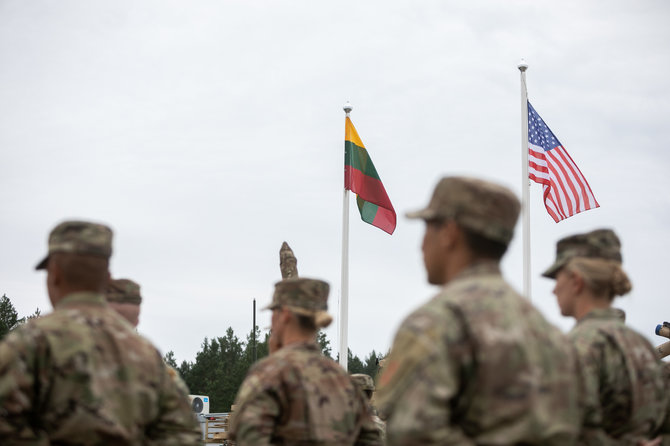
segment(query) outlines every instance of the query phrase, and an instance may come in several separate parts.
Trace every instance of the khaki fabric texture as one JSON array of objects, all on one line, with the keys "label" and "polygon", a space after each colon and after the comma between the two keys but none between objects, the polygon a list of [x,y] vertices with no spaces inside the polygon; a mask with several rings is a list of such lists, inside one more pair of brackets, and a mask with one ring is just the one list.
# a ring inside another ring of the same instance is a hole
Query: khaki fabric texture
[{"label": "khaki fabric texture", "polygon": [[372,413],[372,419],[382,441],[384,445],[385,439],[386,423],[378,417],[377,411],[370,400],[370,398],[375,389],[374,381],[371,376],[364,374],[351,374],[350,378],[357,388],[364,392],[366,400],[368,401],[369,408]]},{"label": "khaki fabric texture", "polygon": [[108,285],[105,295],[108,302],[127,303],[139,305],[142,303],[142,299],[140,291],[140,285],[137,283],[129,279],[111,279]]},{"label": "khaki fabric texture", "polygon": [[379,433],[372,419],[369,407],[362,393],[355,388],[348,375],[337,363],[323,356],[318,346],[313,343],[297,343],[286,346],[254,365],[247,375],[236,397],[236,409],[231,416],[230,427],[230,436],[237,446],[281,444],[286,445],[318,446],[381,445]]},{"label": "khaki fabric texture", "polygon": [[555,278],[559,270],[568,263],[570,259],[578,257],[593,258],[622,262],[621,247],[621,243],[617,235],[611,229],[599,229],[587,233],[574,235],[566,237],[558,241],[556,249],[556,260],[542,275],[549,278]]},{"label": "khaki fabric texture", "polygon": [[108,306],[101,294],[83,292],[70,294],[58,303],[53,313],[33,320],[12,331],[0,345],[0,445],[88,445],[177,446],[200,445],[202,435],[187,398],[170,377],[160,354],[149,342],[137,334],[130,325]]},{"label": "khaki fabric texture", "polygon": [[650,440],[656,436],[665,416],[667,402],[663,364],[656,356],[653,346],[640,334],[626,326],[615,309],[596,309],[584,316],[570,333],[569,337],[575,346],[579,360],[582,380],[581,403],[584,416],[583,426],[578,445],[618,444],[635,445],[644,440]]},{"label": "khaki fabric texture", "polygon": [[388,445],[442,445],[447,444],[470,445],[550,445],[561,446],[574,444],[579,428],[577,363],[574,352],[567,338],[503,280],[497,262],[481,262],[466,269],[444,287],[441,292],[406,318],[397,333],[389,356],[377,385],[376,401],[381,417],[387,421],[386,441]]},{"label": "khaki fabric texture", "polygon": [[520,210],[520,203],[516,196],[508,189],[500,185],[479,179],[463,177],[444,177],[437,185],[427,208],[419,211],[407,213],[407,218],[418,218],[426,220],[437,220],[452,219],[464,227],[489,239],[507,244],[511,241]]},{"label": "khaki fabric texture", "polygon": [[51,231],[48,241],[48,254],[36,267],[36,269],[45,269],[48,261],[49,255],[55,253],[71,253],[93,255],[108,258],[112,255],[112,230],[107,226],[100,224],[82,221],[67,221],[58,225]]},{"label": "khaki fabric texture", "polygon": [[374,391],[375,387],[373,378],[366,374],[362,374],[352,374],[351,379],[354,384],[362,390],[367,391]]},{"label": "khaki fabric texture", "polygon": [[664,381],[666,388],[666,404],[664,420],[659,432],[662,437],[662,446],[670,446],[670,363],[666,362],[662,362],[662,366]]}]

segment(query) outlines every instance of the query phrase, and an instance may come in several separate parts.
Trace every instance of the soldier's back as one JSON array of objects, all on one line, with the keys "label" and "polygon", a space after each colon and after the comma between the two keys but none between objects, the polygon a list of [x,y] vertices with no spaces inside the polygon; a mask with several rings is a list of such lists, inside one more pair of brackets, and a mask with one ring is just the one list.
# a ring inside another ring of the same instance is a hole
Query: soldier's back
[{"label": "soldier's back", "polygon": [[469,269],[444,287],[440,294],[414,312],[402,324],[383,375],[380,393],[380,408],[387,417],[387,439],[390,444],[405,444],[413,438],[420,438],[422,444],[502,444],[559,445],[572,444],[578,431],[576,363],[569,342],[559,330],[548,323],[530,303],[515,292],[501,277],[497,264],[482,264]]},{"label": "soldier's back", "polygon": [[134,329],[103,302],[102,296],[91,293],[76,293],[61,301],[53,313],[35,320],[12,333],[0,348],[0,380],[3,388],[0,404],[8,412],[0,425],[0,439],[7,439],[7,443],[21,435],[26,438],[37,437],[55,444],[113,445],[117,444],[136,445],[152,444],[154,438],[164,445],[187,445],[200,443],[200,432],[184,396],[172,383],[158,351],[146,340],[135,333]]},{"label": "soldier's back", "polygon": [[375,430],[370,418],[362,419],[367,410],[362,395],[351,382],[347,374],[338,364],[322,355],[317,345],[312,343],[300,343],[286,346],[258,363],[250,371],[238,395],[237,406],[233,423],[237,442],[243,444],[257,444],[262,437],[272,437],[272,444],[295,445],[356,445],[363,423],[368,423],[368,428]]},{"label": "soldier's back", "polygon": [[640,334],[626,325],[618,316],[614,308],[593,311],[581,319],[569,335],[575,346],[580,361],[584,392],[583,399],[585,428],[582,435],[582,442],[586,444],[598,444],[603,434],[610,438],[627,438],[634,442],[652,438],[662,422],[666,404],[664,376],[662,364],[657,358],[652,345]]},{"label": "soldier's back", "polygon": [[578,419],[576,414],[577,388],[575,358],[566,337],[546,320],[532,304],[513,290],[500,275],[494,275],[456,282],[445,289],[443,304],[460,317],[466,332],[463,345],[469,350],[461,364],[461,370],[472,372],[464,383],[463,396],[456,405],[461,409],[456,418],[461,420],[466,431],[480,444],[494,444],[505,438],[511,444],[569,444],[577,432]]}]

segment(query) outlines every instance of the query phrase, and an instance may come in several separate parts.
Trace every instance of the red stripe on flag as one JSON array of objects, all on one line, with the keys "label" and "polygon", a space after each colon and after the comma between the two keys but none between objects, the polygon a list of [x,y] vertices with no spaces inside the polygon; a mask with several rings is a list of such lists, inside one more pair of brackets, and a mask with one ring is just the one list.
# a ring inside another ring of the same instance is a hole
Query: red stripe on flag
[{"label": "red stripe on flag", "polygon": [[[595,204],[595,207],[599,207],[592,192],[588,183],[576,164],[562,146],[559,148],[563,149],[559,153],[563,160],[569,167],[572,172],[575,179],[575,183],[579,186],[581,192],[579,196],[584,204],[584,210],[591,209],[591,206]],[[591,198],[594,200],[592,204]]]},{"label": "red stripe on flag", "polygon": [[345,178],[349,178],[349,184],[345,184],[345,188],[349,189],[357,194],[366,201],[373,203],[383,208],[389,209],[393,209],[392,205],[383,185],[381,181],[366,175],[359,170],[347,165],[345,168]]},{"label": "red stripe on flag", "polygon": [[551,184],[550,181],[544,178],[538,177],[533,174],[529,174],[529,178],[537,183],[549,186]]},{"label": "red stripe on flag", "polygon": [[553,211],[555,218],[559,219],[554,221],[559,221],[563,219],[568,218],[561,204],[560,196],[557,192],[558,188],[550,185],[545,187],[549,190],[548,198],[548,202],[545,203],[545,207],[550,206]]},{"label": "red stripe on flag", "polygon": [[552,199],[549,195],[550,195],[550,187],[546,185],[543,189],[543,196],[546,210],[556,223],[561,220],[555,211],[556,206]]},{"label": "red stripe on flag", "polygon": [[573,197],[575,201],[575,207],[574,209],[575,213],[579,212],[583,210],[581,205],[583,204],[585,195],[583,193],[583,186],[580,178],[576,175],[574,167],[576,167],[564,156],[565,152],[562,147],[558,147],[551,152],[557,151],[556,158],[560,158],[562,169],[565,173],[565,175],[570,177],[570,187],[573,193]]},{"label": "red stripe on flag", "polygon": [[396,215],[393,211],[386,209],[382,207],[378,207],[378,210],[372,223],[376,227],[377,227],[390,234],[394,232],[396,225]]},{"label": "red stripe on flag", "polygon": [[[548,184],[549,180],[549,173],[545,156],[543,150],[536,151],[529,147],[529,177],[535,181],[539,183]],[[535,158],[536,162],[532,160]]]},{"label": "red stripe on flag", "polygon": [[531,161],[529,163],[529,167],[531,171],[543,173],[547,174],[548,172],[548,170],[546,166],[539,165]]},{"label": "red stripe on flag", "polygon": [[568,215],[572,215],[576,209],[575,202],[575,198],[577,195],[574,185],[569,176],[564,165],[557,156],[552,153],[559,149],[557,148],[550,151],[547,157],[550,161],[550,170],[555,176],[555,183],[559,185],[557,191],[565,200],[565,205],[564,209]]},{"label": "red stripe on flag", "polygon": [[550,187],[553,200],[552,200],[562,215],[570,215],[570,207],[571,203],[568,197],[560,175],[559,169],[548,156],[548,163],[550,175]]}]

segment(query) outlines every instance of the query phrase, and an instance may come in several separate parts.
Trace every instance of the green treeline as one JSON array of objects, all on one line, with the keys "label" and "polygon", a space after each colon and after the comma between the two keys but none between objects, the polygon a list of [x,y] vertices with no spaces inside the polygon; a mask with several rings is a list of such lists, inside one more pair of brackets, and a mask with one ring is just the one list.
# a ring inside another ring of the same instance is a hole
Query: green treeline
[{"label": "green treeline", "polygon": [[[190,390],[191,394],[210,396],[210,413],[229,412],[239,387],[254,361],[253,343],[251,330],[244,340],[240,340],[235,334],[232,328],[228,328],[224,336],[210,339],[205,338],[194,362],[182,361],[180,366],[171,350],[163,357],[167,363],[178,371]],[[0,298],[0,340],[13,329],[29,320],[40,316],[39,308],[31,315],[20,317],[9,297],[3,294]],[[378,360],[383,358],[373,350],[363,361],[348,350],[348,369],[350,373],[365,373],[375,378],[378,370]],[[268,355],[268,345],[269,333],[262,333],[256,328],[256,359],[262,359]],[[325,356],[333,358],[331,345],[324,332],[320,331],[317,340]]]},{"label": "green treeline", "polygon": [[13,329],[29,320],[40,316],[40,312],[39,308],[31,315],[21,318],[18,317],[18,313],[11,301],[4,293],[0,299],[0,340],[2,339]]},{"label": "green treeline", "polygon": [[[244,340],[240,340],[230,326],[226,331],[225,336],[210,339],[205,338],[194,362],[182,361],[179,366],[172,350],[165,355],[165,361],[179,372],[189,389],[191,394],[198,395],[207,395],[210,399],[210,413],[229,412],[237,392],[248,370],[254,362],[252,332],[250,331]],[[348,350],[348,369],[350,373],[365,373],[375,378],[378,368],[378,360],[383,359],[373,350],[363,361]],[[268,356],[268,333],[261,334],[260,330],[256,328],[256,356],[258,360]],[[332,357],[330,342],[321,330],[318,336],[318,341],[325,356]]]}]

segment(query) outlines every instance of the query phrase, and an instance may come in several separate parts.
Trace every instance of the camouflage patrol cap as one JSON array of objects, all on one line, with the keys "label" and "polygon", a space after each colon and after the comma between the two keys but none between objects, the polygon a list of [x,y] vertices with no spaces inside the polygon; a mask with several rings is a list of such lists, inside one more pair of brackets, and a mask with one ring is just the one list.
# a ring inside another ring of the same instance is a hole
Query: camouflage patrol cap
[{"label": "camouflage patrol cap", "polygon": [[371,376],[364,374],[359,373],[357,374],[352,374],[350,377],[352,381],[356,386],[365,391],[374,391],[375,387],[374,382]]},{"label": "camouflage patrol cap", "polygon": [[621,245],[619,238],[611,229],[599,229],[587,233],[574,235],[563,238],[557,242],[556,255],[556,261],[541,275],[550,278],[555,278],[559,270],[566,265],[569,260],[576,257],[597,258],[622,262],[622,256],[620,251]]},{"label": "camouflage patrol cap", "polygon": [[327,302],[329,291],[329,284],[323,280],[304,278],[289,278],[276,283],[272,302],[264,309],[275,309],[281,307],[287,307],[298,313],[308,315],[313,315],[319,312],[323,312],[327,311]]},{"label": "camouflage patrol cap", "polygon": [[520,210],[520,203],[516,196],[508,189],[500,185],[479,179],[463,177],[444,177],[436,186],[432,197],[427,208],[405,214],[409,218],[417,218],[429,221],[434,220],[452,219],[462,226],[484,237],[507,245],[513,237],[514,229]]},{"label": "camouflage patrol cap", "polygon": [[114,279],[109,281],[105,295],[108,302],[127,303],[138,305],[143,301],[140,293],[140,285],[132,280],[126,279]]},{"label": "camouflage patrol cap", "polygon": [[112,230],[108,227],[104,225],[90,222],[80,221],[66,221],[56,226],[51,232],[48,241],[48,255],[34,268],[37,270],[46,269],[49,257],[52,253],[70,253],[85,254],[109,258],[112,252]]}]

